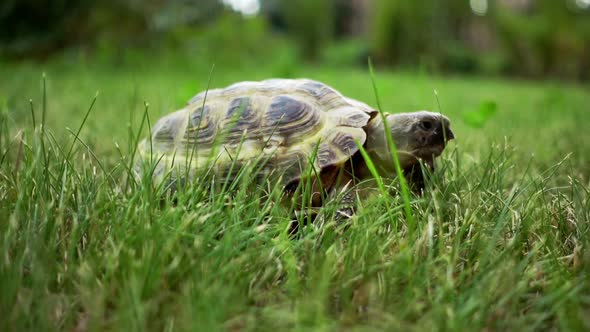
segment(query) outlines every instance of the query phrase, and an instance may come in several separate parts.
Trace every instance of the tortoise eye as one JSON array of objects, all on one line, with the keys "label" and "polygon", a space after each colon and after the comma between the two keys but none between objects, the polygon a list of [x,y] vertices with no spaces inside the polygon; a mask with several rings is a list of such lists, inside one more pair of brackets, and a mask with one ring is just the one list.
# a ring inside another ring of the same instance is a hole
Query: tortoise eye
[{"label": "tortoise eye", "polygon": [[431,130],[433,127],[433,125],[431,121],[427,120],[423,120],[421,121],[420,122],[420,127],[425,130]]}]

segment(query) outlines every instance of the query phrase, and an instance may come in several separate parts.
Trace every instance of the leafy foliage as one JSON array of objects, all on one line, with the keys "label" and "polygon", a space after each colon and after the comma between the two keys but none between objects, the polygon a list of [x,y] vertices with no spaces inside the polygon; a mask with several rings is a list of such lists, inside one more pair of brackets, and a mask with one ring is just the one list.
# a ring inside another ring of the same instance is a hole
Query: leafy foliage
[{"label": "leafy foliage", "polygon": [[510,70],[531,76],[551,75],[564,78],[585,79],[590,78],[590,62],[588,55],[590,51],[590,12],[576,10],[573,4],[567,5],[568,1],[555,1],[539,0],[529,12],[522,13],[498,6],[494,13],[494,21],[499,37],[508,54]]},{"label": "leafy foliage", "polygon": [[409,1],[397,0],[391,1],[384,0],[378,1],[373,11],[372,40],[374,54],[382,61],[392,64],[409,64],[438,65],[442,64],[445,44],[453,41],[456,37],[456,32],[462,23],[470,14],[468,6],[464,1]]},{"label": "leafy foliage", "polygon": [[523,9],[512,8],[508,2],[488,1],[490,7],[485,17],[475,16],[469,7],[469,1],[419,1],[383,0],[377,2],[374,9],[371,34],[372,52],[381,63],[399,65],[418,65],[433,70],[444,70],[466,72],[484,72],[488,74],[500,74],[509,73],[534,77],[551,76],[575,79],[587,79],[590,72],[590,63],[588,55],[590,51],[590,10],[577,9],[573,1],[556,1],[546,0],[530,1],[530,6]]},{"label": "leafy foliage", "polygon": [[471,126],[471,127],[480,128],[490,119],[494,116],[497,110],[497,104],[492,101],[485,101],[480,104],[479,109],[472,111],[470,111],[463,113],[463,118],[464,122]]},{"label": "leafy foliage", "polygon": [[313,60],[317,59],[323,46],[331,40],[333,34],[334,22],[334,0],[321,1],[309,0],[301,0],[299,1],[282,1],[280,7],[281,11],[285,18],[285,22],[289,32],[298,43],[302,56],[307,59]]},{"label": "leafy foliage", "polygon": [[139,1],[135,0],[107,0],[103,1],[59,0],[55,1],[37,0],[5,0],[0,7],[0,25],[7,28],[0,30],[0,54],[19,57],[23,55],[44,58],[68,47],[109,47],[113,49],[135,47],[146,47],[165,38],[164,33],[184,26],[206,22],[216,17],[223,9],[222,2],[215,0],[199,0],[198,4],[192,4],[183,0],[160,1],[154,0]]}]

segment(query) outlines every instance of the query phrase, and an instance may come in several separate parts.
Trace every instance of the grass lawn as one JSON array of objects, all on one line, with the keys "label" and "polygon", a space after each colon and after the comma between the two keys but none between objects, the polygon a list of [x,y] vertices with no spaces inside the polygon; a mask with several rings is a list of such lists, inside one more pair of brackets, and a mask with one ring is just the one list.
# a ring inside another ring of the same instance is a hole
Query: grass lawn
[{"label": "grass lawn", "polygon": [[[426,330],[590,330],[590,133],[590,95],[586,87],[566,84],[467,78],[444,78],[418,74],[377,71],[376,82],[384,111],[397,112],[431,109],[449,115],[456,138],[443,155],[429,191],[423,197],[412,197],[413,223],[405,217],[400,196],[382,196],[364,202],[344,232],[334,223],[302,229],[297,239],[290,239],[286,232],[291,212],[267,199],[263,191],[239,187],[231,192],[214,191],[200,184],[179,200],[179,206],[162,205],[152,191],[128,181],[126,174],[137,137],[145,137],[147,129],[137,134],[147,107],[150,122],[182,106],[192,96],[207,87],[210,66],[159,62],[121,65],[63,60],[44,64],[2,64],[0,72],[0,331],[167,330]],[[376,105],[369,71],[331,68],[242,65],[238,67],[218,66],[211,76],[211,87],[221,87],[236,81],[261,79],[276,76],[307,77],[326,82],[348,96]],[[496,111],[489,119],[472,119],[482,107],[494,104]],[[96,92],[100,91],[85,123],[85,119]],[[46,72],[45,99],[41,73]],[[80,128],[79,142],[73,138]]]}]

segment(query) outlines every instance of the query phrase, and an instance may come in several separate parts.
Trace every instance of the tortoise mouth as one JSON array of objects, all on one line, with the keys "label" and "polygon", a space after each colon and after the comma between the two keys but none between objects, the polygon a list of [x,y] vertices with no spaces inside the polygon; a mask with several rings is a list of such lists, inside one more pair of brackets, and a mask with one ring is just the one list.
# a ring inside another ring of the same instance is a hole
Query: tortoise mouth
[{"label": "tortoise mouth", "polygon": [[441,155],[446,146],[447,145],[444,142],[438,143],[425,146],[415,150],[414,155],[422,159],[426,159],[433,158],[437,157]]},{"label": "tortoise mouth", "polygon": [[435,145],[430,145],[414,149],[409,151],[399,150],[397,151],[399,156],[402,167],[406,167],[417,164],[420,160],[427,164],[431,164],[434,160],[436,158],[441,155],[444,148],[444,144],[439,144]]},{"label": "tortoise mouth", "polygon": [[426,161],[429,160],[433,160],[441,155],[444,150],[446,146],[446,142],[436,142],[438,143],[424,145],[413,150],[409,151],[401,152],[408,155],[413,157],[414,161],[421,159]]},{"label": "tortoise mouth", "polygon": [[446,147],[448,141],[454,139],[454,134],[448,127],[443,130],[441,126],[440,130],[435,131],[435,133],[428,137],[420,147],[415,150],[415,154],[422,159],[433,158],[440,156]]}]

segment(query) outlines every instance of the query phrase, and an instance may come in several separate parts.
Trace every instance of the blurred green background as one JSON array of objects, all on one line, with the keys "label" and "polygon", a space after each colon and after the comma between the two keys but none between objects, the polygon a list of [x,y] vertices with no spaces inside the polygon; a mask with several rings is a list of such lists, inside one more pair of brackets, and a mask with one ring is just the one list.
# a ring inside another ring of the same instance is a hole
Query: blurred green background
[{"label": "blurred green background", "polygon": [[[590,331],[590,111],[590,0],[65,0],[0,0],[0,249],[0,331],[192,331],[311,330],[334,331]],[[301,239],[292,242],[285,231],[293,214],[270,201],[264,191],[243,186],[234,193],[210,191],[208,183],[195,182],[195,194],[177,207],[163,206],[149,186],[127,186],[137,145],[158,118],[184,106],[198,92],[239,81],[283,77],[306,77],[325,82],[345,95],[376,107],[376,95],[366,61],[369,55],[376,67],[374,81],[384,111],[395,113],[428,109],[449,116],[456,137],[440,158],[432,185],[424,196],[411,199],[416,228],[402,217],[401,198],[393,195],[365,202],[348,230],[341,233],[335,226],[304,228]]]},{"label": "blurred green background", "polygon": [[368,55],[380,66],[425,71],[429,73],[462,73],[533,78],[554,78],[578,81],[590,79],[590,0],[436,0],[418,1],[396,0],[301,0],[293,1],[271,0],[115,0],[94,1],[74,0],[3,0],[0,4],[0,54],[4,63],[18,61],[46,61],[57,57],[77,62],[89,60],[118,64],[138,64],[148,58],[177,63],[197,63],[208,68],[213,64],[234,66],[264,64],[276,64],[278,76],[290,76],[290,67],[303,62],[332,66],[366,66]]}]

